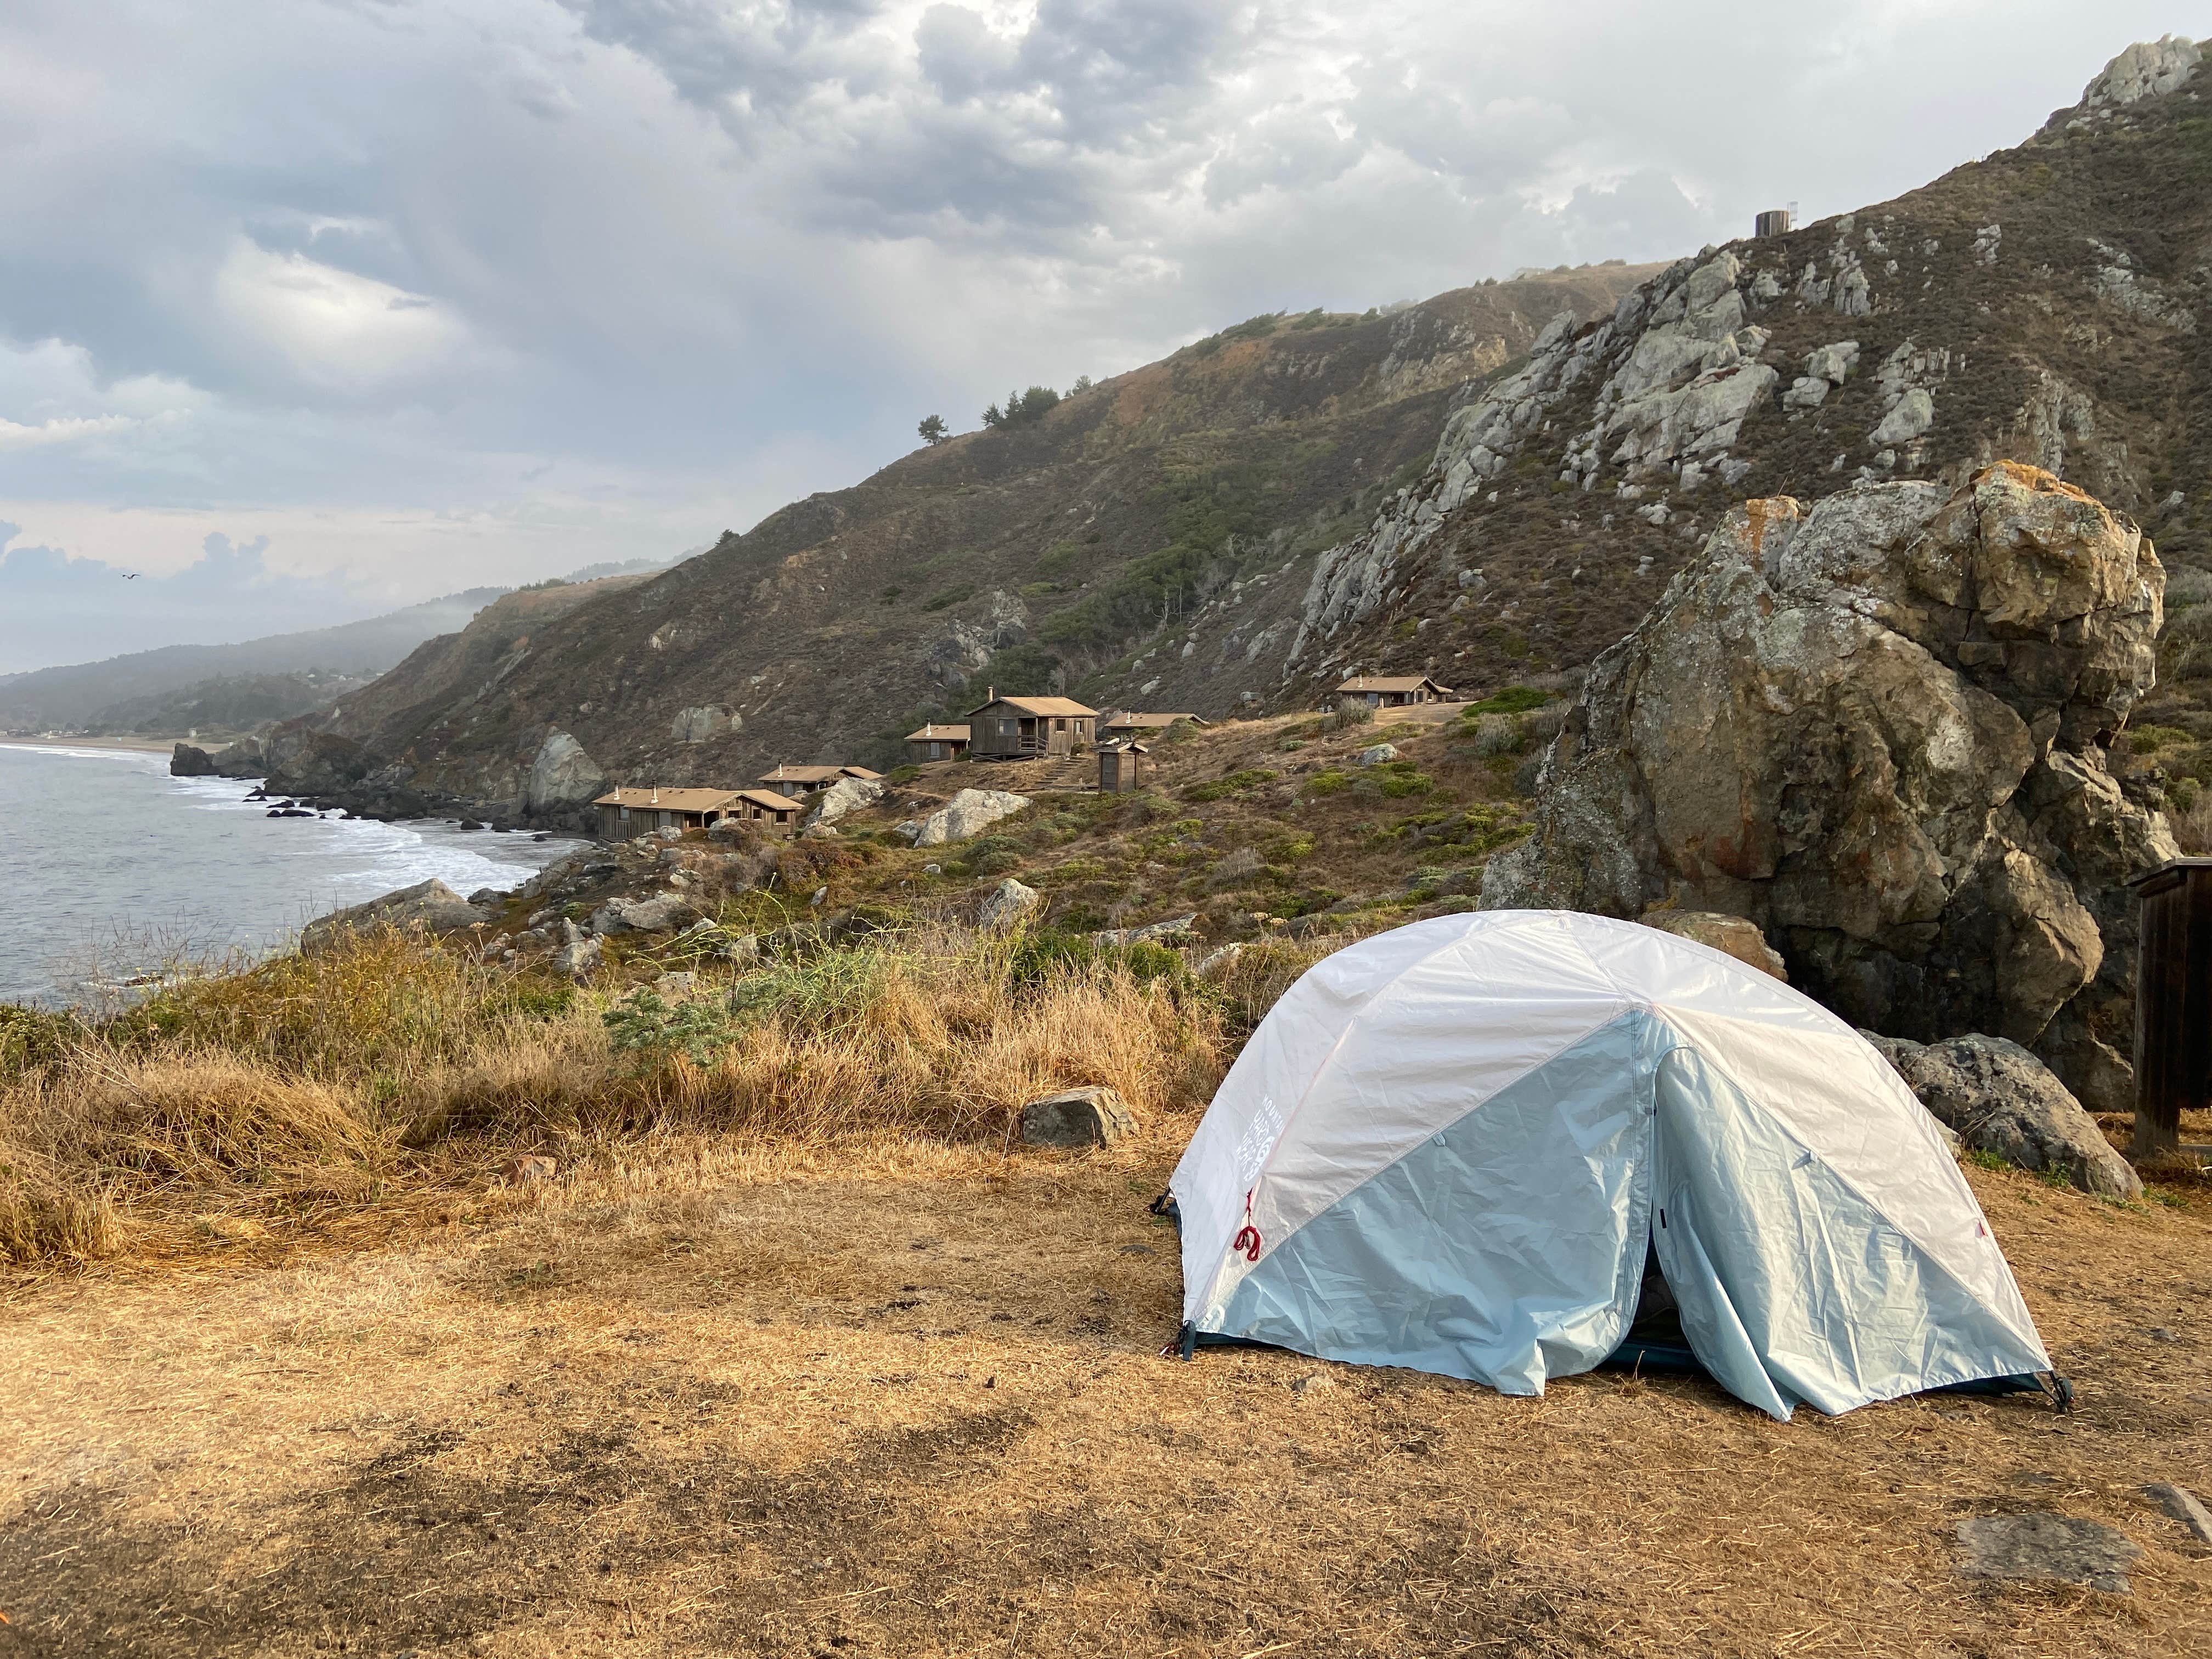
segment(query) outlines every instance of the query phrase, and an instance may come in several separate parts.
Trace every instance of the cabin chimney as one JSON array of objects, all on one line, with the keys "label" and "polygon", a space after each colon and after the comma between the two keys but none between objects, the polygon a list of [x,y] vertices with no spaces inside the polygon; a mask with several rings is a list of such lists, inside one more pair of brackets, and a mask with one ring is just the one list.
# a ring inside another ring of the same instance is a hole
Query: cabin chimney
[{"label": "cabin chimney", "polygon": [[987,685],[987,702],[995,701],[995,685]]}]

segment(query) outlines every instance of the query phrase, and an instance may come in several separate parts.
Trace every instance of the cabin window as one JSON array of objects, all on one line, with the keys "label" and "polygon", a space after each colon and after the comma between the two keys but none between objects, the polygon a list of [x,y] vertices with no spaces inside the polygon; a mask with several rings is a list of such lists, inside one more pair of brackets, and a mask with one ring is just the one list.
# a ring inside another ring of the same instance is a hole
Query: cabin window
[{"label": "cabin window", "polygon": [[620,820],[625,822],[629,821],[631,816],[631,810],[625,805],[618,808]]}]

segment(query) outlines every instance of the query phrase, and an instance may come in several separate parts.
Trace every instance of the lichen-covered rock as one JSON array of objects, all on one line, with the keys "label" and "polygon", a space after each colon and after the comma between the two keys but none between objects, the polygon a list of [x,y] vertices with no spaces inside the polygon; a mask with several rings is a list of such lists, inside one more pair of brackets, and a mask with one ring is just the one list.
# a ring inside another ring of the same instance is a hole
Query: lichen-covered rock
[{"label": "lichen-covered rock", "polygon": [[2116,56],[2086,88],[2081,103],[2089,108],[2123,106],[2178,88],[2193,76],[2203,58],[2198,45],[2188,38],[2169,34],[2156,41],[2132,43]]},{"label": "lichen-covered rock", "polygon": [[2148,538],[2082,492],[2034,469],[2001,462],[1954,490],[1922,482],[1860,486],[1806,509],[1785,497],[1738,507],[1630,637],[1599,658],[1540,770],[1535,833],[1488,866],[1485,908],[1559,907],[1634,918],[1662,902],[1747,917],[1783,954],[1794,982],[1858,1024],[1922,1039],[1988,1030],[2031,1048],[2095,1110],[2130,1108],[2135,924],[2126,878],[2177,853],[2163,818],[2128,799],[2105,765],[2105,749],[2152,678],[2164,575]]},{"label": "lichen-covered rock", "polygon": [[696,917],[696,909],[683,898],[672,893],[640,898],[609,900],[592,915],[590,928],[594,936],[631,933],[670,933]]},{"label": "lichen-covered rock", "polygon": [[1109,1087],[1093,1085],[1068,1090],[1025,1105],[1020,1115],[1020,1134],[1024,1145],[1060,1148],[1086,1147],[1109,1144],[1137,1128],[1137,1122],[1115,1090]]},{"label": "lichen-covered rock", "polygon": [[918,847],[937,846],[969,838],[1006,817],[1030,806],[1031,799],[1006,791],[963,788],[957,793],[946,806],[931,814],[919,827],[912,844]]},{"label": "lichen-covered rock", "polygon": [[1669,908],[1650,910],[1638,919],[1644,925],[1712,948],[1787,983],[1789,975],[1783,958],[1769,945],[1758,927],[1743,917],[1712,911],[1686,910]]},{"label": "lichen-covered rock", "polygon": [[384,930],[446,932],[471,927],[487,919],[487,913],[435,878],[364,902],[339,909],[309,923],[301,935],[300,949],[302,955],[313,955],[331,947],[349,933],[368,933]]},{"label": "lichen-covered rock", "polygon": [[1951,1128],[1966,1148],[1990,1152],[2024,1170],[2062,1171],[2077,1188],[2109,1196],[2133,1198],[2142,1194],[2142,1183],[2124,1158],[2105,1139],[2094,1120],[2053,1073],[2023,1047],[2003,1039],[1972,1034],[1925,1046],[1893,1038],[1877,1045],[1934,1116]]}]

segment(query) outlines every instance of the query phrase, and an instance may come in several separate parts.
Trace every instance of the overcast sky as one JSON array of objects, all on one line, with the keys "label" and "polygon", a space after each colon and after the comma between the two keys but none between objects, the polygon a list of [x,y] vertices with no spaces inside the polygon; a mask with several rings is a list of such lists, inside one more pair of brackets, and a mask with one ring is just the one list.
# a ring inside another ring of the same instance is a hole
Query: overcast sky
[{"label": "overcast sky", "polygon": [[[2212,0],[1838,0],[1801,5],[1097,0],[889,4],[878,0],[9,0],[0,10],[0,672],[179,639],[231,639],[606,560],[672,555],[811,491],[848,484],[909,448],[924,413],[964,430],[1009,385],[1111,374],[1257,312],[1413,298],[1531,264],[1668,258],[1748,231],[1754,210],[1796,199],[1810,217],[1883,198],[2030,132],[2130,40],[2212,32]],[[118,595],[111,626],[88,632],[74,619],[101,586]]]}]

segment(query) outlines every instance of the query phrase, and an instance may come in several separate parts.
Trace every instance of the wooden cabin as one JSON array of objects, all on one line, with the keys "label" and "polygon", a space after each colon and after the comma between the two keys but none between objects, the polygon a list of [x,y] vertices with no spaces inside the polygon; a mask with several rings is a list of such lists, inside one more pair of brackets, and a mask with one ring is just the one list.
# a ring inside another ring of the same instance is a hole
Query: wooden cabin
[{"label": "wooden cabin", "polygon": [[1159,734],[1179,724],[1186,722],[1202,726],[1211,723],[1193,713],[1146,713],[1126,711],[1112,714],[1098,727],[1101,740],[1132,740]]},{"label": "wooden cabin", "polygon": [[755,788],[738,791],[732,798],[732,807],[727,816],[761,823],[763,827],[787,834],[796,831],[803,808],[795,798],[769,790]]},{"label": "wooden cabin", "polygon": [[733,805],[744,792],[713,788],[617,787],[594,800],[600,838],[611,841],[626,839],[665,829],[690,830],[703,828],[732,813]]},{"label": "wooden cabin", "polygon": [[844,776],[872,781],[879,779],[882,775],[864,767],[848,765],[797,766],[782,764],[756,780],[760,787],[794,799],[828,787]]},{"label": "wooden cabin", "polygon": [[1453,701],[1454,692],[1425,676],[1409,677],[1357,677],[1346,680],[1335,689],[1340,700],[1364,701],[1371,709]]},{"label": "wooden cabin", "polygon": [[1132,739],[1103,742],[1097,749],[1098,788],[1101,793],[1122,793],[1138,788],[1148,750],[1145,745]]},{"label": "wooden cabin", "polygon": [[916,763],[958,758],[967,750],[969,740],[969,726],[963,724],[927,724],[904,738],[909,760]]},{"label": "wooden cabin", "polygon": [[1068,757],[1078,746],[1089,746],[1098,712],[1073,700],[1060,696],[999,697],[993,690],[985,703],[968,712],[969,758],[984,760]]}]

